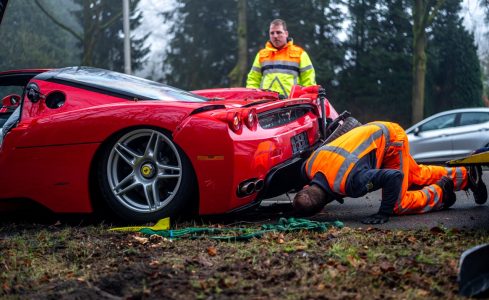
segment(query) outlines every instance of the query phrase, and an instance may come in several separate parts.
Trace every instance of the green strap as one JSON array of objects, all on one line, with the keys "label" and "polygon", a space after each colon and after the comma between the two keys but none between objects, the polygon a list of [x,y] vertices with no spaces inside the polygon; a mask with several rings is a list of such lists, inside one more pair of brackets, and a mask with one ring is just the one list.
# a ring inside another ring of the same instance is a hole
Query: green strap
[{"label": "green strap", "polygon": [[225,241],[245,241],[254,238],[261,238],[266,232],[290,232],[303,230],[319,232],[323,232],[333,226],[341,229],[344,225],[341,221],[329,222],[325,222],[313,221],[305,219],[285,218],[281,218],[277,224],[265,224],[261,226],[261,229],[251,228],[212,228],[192,227],[175,230],[154,230],[150,228],[142,228],[139,232],[149,235],[159,235],[166,238],[175,239],[185,238],[194,239],[204,238]]}]

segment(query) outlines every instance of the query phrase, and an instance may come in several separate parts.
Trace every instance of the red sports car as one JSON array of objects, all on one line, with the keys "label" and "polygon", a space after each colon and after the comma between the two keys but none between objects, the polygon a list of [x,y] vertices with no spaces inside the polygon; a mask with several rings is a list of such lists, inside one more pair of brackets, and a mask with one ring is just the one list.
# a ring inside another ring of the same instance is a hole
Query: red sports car
[{"label": "red sports car", "polygon": [[0,72],[0,86],[3,96],[0,114],[0,210],[6,199],[9,205],[21,199],[33,200],[55,212],[89,213],[101,204],[123,219],[134,222],[149,221],[191,210],[195,207],[199,214],[218,214],[236,211],[258,204],[263,199],[275,196],[300,186],[300,167],[304,159],[319,143],[323,134],[322,110],[329,120],[338,115],[327,101],[321,110],[317,86],[305,88],[295,87],[290,99],[280,99],[278,93],[253,89],[237,88],[204,90],[188,92],[155,82],[111,71],[86,67],[72,67],[52,70],[27,70]]}]

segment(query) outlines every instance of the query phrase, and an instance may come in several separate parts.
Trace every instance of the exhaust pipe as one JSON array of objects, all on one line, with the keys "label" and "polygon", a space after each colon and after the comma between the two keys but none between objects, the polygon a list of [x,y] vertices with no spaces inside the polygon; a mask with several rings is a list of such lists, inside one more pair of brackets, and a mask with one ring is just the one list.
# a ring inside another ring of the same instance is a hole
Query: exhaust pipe
[{"label": "exhaust pipe", "polygon": [[264,180],[260,179],[258,179],[255,183],[255,191],[257,192],[261,191],[264,187]]},{"label": "exhaust pipe", "polygon": [[241,185],[240,186],[239,190],[241,194],[245,195],[249,195],[253,193],[255,190],[255,182],[253,181],[248,181],[250,182],[246,182]]},{"label": "exhaust pipe", "polygon": [[259,179],[253,178],[255,179],[249,179],[240,183],[238,186],[237,193],[238,196],[241,197],[247,196],[260,191],[264,188],[264,181],[263,179]]}]

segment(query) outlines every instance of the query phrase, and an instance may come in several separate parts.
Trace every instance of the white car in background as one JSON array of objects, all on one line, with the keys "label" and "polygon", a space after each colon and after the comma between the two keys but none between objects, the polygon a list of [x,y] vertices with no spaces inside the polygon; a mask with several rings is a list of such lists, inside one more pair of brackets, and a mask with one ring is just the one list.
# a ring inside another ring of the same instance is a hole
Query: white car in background
[{"label": "white car in background", "polygon": [[412,126],[406,130],[410,145],[410,153],[417,162],[422,163],[443,163],[449,160],[463,157],[475,150],[489,145],[489,108],[470,108],[458,109],[442,112],[429,117]]}]

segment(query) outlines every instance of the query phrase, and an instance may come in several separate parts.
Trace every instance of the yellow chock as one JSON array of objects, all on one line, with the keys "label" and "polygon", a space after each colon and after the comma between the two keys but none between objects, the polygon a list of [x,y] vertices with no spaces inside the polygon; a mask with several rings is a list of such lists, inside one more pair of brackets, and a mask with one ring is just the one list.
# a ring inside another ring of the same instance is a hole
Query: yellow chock
[{"label": "yellow chock", "polygon": [[137,232],[141,230],[142,229],[146,228],[150,229],[154,231],[169,230],[170,228],[170,219],[168,216],[167,218],[161,219],[153,226],[150,227],[146,226],[139,226],[119,227],[109,229],[109,231],[113,231],[132,232]]}]

